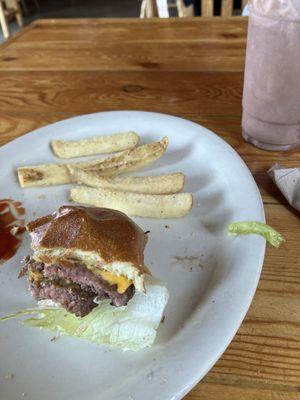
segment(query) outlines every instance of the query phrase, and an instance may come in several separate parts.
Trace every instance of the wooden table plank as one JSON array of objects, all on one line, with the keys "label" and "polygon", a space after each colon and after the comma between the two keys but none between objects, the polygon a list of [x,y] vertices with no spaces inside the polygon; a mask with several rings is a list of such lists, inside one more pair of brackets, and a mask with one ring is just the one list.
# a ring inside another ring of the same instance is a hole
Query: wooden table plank
[{"label": "wooden table plank", "polygon": [[265,205],[267,221],[285,235],[287,242],[279,250],[268,248],[262,275],[255,298],[243,323],[231,344],[220,360],[202,381],[186,396],[186,400],[246,400],[250,399],[275,400],[300,399],[300,296],[299,243],[300,233],[299,214],[286,205],[286,201],[266,174],[267,169],[276,162],[289,166],[300,165],[299,152],[265,152],[244,142],[241,137],[241,102],[247,21],[242,18],[204,18],[196,19],[145,20],[44,20],[36,22],[13,40],[0,47],[0,145],[38,127],[79,114],[109,110],[135,109],[169,113],[186,118],[201,124],[216,132],[237,150],[252,172],[261,191]]},{"label": "wooden table plank", "polygon": [[197,386],[197,390],[194,390],[184,399],[189,400],[234,400],[232,399],[245,400],[299,400],[299,392],[296,390],[290,391],[288,385],[281,390],[277,387],[273,389],[271,388],[265,388],[245,387],[242,383],[242,381],[239,382],[239,386],[235,385],[231,385],[224,383],[207,383],[206,381],[201,383],[201,385]]},{"label": "wooden table plank", "polygon": [[0,95],[0,107],[2,111],[9,111],[14,107],[20,107],[27,112],[34,112],[38,109],[42,112],[68,112],[81,113],[96,112],[100,109],[115,110],[124,108],[155,111],[160,112],[171,112],[178,115],[188,114],[203,115],[241,115],[242,72],[172,72],[166,71],[154,72],[150,71],[140,72],[110,72],[96,71],[82,72],[74,71],[62,72],[34,71],[36,73],[15,71],[0,71],[1,88]]},{"label": "wooden table plank", "polygon": [[[46,47],[42,42],[40,46],[30,46],[16,43],[3,50],[0,60],[0,70],[6,70],[13,62],[13,70],[36,71],[42,70],[47,71],[59,70],[66,71],[74,71],[113,70],[117,71],[128,70],[136,71],[141,70],[156,70],[179,71],[185,70],[189,71],[196,70],[239,70],[243,67],[244,43],[234,42],[231,47],[224,50],[224,43],[220,42],[202,41],[191,42],[188,47],[186,42],[178,41],[163,43],[154,41],[142,45],[138,42],[114,42],[114,46],[109,42],[102,42],[98,44],[88,44],[78,53],[78,42],[72,46],[68,43],[49,43]],[[188,57],[189,63],[184,62]]]},{"label": "wooden table plank", "polygon": [[[125,22],[121,25],[116,22],[95,21],[91,25],[88,36],[85,32],[88,28],[89,23],[85,21],[68,23],[64,20],[58,25],[61,30],[56,33],[50,20],[43,23],[35,22],[28,31],[1,51],[0,62],[0,70],[38,71],[43,70],[79,71],[108,70],[122,71],[127,70],[137,71],[154,70],[182,71],[201,70],[239,70],[243,69],[245,49],[245,21],[241,18],[235,18],[236,23],[228,25],[220,17],[212,28],[208,19],[202,23],[198,20],[195,26],[187,21],[182,20],[166,21],[157,20],[147,21],[145,25],[154,26],[149,30],[145,29],[138,23]],[[153,34],[152,29],[156,29],[157,34]],[[140,31],[148,33],[143,35]]]},{"label": "wooden table plank", "polygon": [[142,24],[139,19],[116,19],[112,18],[106,19],[51,19],[37,20],[31,24],[30,28],[17,39],[17,43],[38,42],[54,42],[61,43],[65,42],[86,44],[92,41],[96,43],[106,41],[114,42],[119,41],[144,42],[161,41],[170,42],[175,40],[184,42],[191,41],[205,40],[222,41],[227,47],[230,40],[245,40],[247,27],[244,18],[234,17],[234,23],[228,23],[232,18],[215,18],[213,25],[210,18],[197,19],[193,18],[175,19],[145,19]]}]

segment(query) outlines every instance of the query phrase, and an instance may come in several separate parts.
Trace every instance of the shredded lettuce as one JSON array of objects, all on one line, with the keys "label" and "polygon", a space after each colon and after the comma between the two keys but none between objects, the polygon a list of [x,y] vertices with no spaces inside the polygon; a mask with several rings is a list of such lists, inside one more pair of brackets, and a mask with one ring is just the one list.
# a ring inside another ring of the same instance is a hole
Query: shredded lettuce
[{"label": "shredded lettuce", "polygon": [[257,234],[262,236],[266,239],[268,243],[277,248],[285,241],[284,237],[278,232],[274,229],[268,225],[260,222],[251,221],[246,221],[244,222],[235,222],[228,225],[228,233],[231,235]]},{"label": "shredded lettuce", "polygon": [[137,351],[141,349],[152,345],[156,336],[156,331],[162,318],[163,312],[169,297],[167,288],[159,281],[147,275],[146,282],[146,294],[138,292],[136,292],[133,298],[129,301],[127,306],[121,307],[112,307],[109,300],[103,301],[87,315],[81,318],[74,315],[61,308],[54,306],[47,306],[47,302],[42,304],[41,308],[35,308],[20,311],[2,318],[0,318],[0,322],[15,318],[36,314],[37,316],[23,320],[24,325],[58,332],[62,335],[72,336],[80,339],[84,339],[90,342],[98,344],[105,344],[125,350],[130,350]]}]

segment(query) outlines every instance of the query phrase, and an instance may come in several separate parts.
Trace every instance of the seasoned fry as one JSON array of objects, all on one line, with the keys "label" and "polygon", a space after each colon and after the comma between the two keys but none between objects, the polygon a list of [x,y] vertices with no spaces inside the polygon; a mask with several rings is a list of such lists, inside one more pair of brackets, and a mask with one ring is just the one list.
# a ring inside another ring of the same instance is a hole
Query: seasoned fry
[{"label": "seasoned fry", "polygon": [[103,177],[96,171],[86,171],[75,166],[70,166],[69,164],[68,168],[75,181],[92,187],[114,189],[139,193],[160,194],[178,193],[183,189],[185,177],[183,173],[174,173],[156,176],[146,176],[136,177],[132,176],[126,177]]},{"label": "seasoned fry", "polygon": [[160,142],[155,142],[120,152],[116,156],[102,158],[86,162],[81,162],[66,164],[45,164],[33,166],[28,166],[20,167],[17,169],[20,186],[23,187],[44,186],[57,185],[71,183],[73,178],[68,169],[67,166],[76,166],[88,170],[97,171],[99,174],[107,176],[113,175],[117,175],[122,172],[137,170],[153,162],[162,156],[166,150],[168,145],[168,138],[164,137]]},{"label": "seasoned fry", "polygon": [[139,142],[139,136],[134,132],[130,132],[126,133],[122,133],[109,135],[105,136],[93,137],[87,139],[75,140],[70,140],[66,141],[62,140],[53,140],[51,144],[53,151],[58,157],[63,158],[68,158],[85,156],[99,154],[111,153],[120,151],[132,148]]},{"label": "seasoned fry", "polygon": [[44,186],[58,185],[70,183],[72,180],[72,176],[64,164],[43,164],[43,165],[19,167],[17,170],[19,182],[20,186],[23,188],[27,187]]},{"label": "seasoned fry", "polygon": [[72,200],[76,202],[94,206],[110,208],[118,210],[132,216],[148,217],[153,218],[176,218],[185,216],[191,209],[192,205],[192,195],[189,193],[181,193],[169,195],[162,195],[134,193],[108,189],[99,189],[82,186],[78,186],[71,189],[70,194]]},{"label": "seasoned fry", "polygon": [[[18,177],[21,188],[28,187],[45,186],[58,185],[70,183],[74,180],[68,169],[66,164],[57,164],[53,163],[51,164],[44,164],[33,166],[26,166],[17,168]],[[99,159],[87,162],[81,163],[75,163],[74,165],[81,167],[86,167],[91,166],[99,162]]]},{"label": "seasoned fry", "polygon": [[87,171],[96,170],[100,176],[115,176],[121,173],[125,172],[134,171],[138,170],[147,165],[152,163],[162,156],[165,152],[167,148],[169,142],[167,137],[164,137],[161,141],[155,142],[148,144],[140,146],[121,152],[114,156],[105,158],[94,164],[85,168],[83,168]]}]

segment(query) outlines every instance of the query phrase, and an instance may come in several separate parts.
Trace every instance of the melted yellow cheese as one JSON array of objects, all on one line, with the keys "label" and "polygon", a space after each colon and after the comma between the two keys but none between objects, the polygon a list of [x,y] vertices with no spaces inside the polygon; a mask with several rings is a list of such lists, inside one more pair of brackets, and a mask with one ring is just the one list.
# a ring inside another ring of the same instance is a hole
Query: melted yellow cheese
[{"label": "melted yellow cheese", "polygon": [[120,294],[124,293],[127,289],[132,283],[132,280],[131,280],[124,276],[120,275],[116,275],[110,272],[96,268],[91,268],[87,267],[92,270],[93,273],[100,276],[111,285],[117,285],[117,290]]},{"label": "melted yellow cheese", "polygon": [[124,293],[127,289],[132,283],[132,281],[124,276],[119,276],[107,271],[101,270],[103,271],[99,271],[102,278],[108,282],[112,285],[117,285],[117,289],[120,294]]}]

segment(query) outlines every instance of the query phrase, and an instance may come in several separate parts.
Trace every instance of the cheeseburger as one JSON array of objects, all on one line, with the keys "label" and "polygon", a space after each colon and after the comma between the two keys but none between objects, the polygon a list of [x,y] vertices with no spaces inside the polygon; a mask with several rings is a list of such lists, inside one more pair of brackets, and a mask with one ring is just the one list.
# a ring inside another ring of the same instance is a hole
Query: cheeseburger
[{"label": "cheeseburger", "polygon": [[145,292],[144,280],[149,271],[145,266],[143,252],[148,239],[145,233],[129,218],[124,214],[118,211],[102,208],[89,208],[78,206],[61,206],[58,211],[29,223],[26,228],[31,236],[33,255],[25,257],[25,264],[20,272],[20,276],[27,275],[31,294],[37,301],[49,300],[79,317],[83,317],[87,315],[103,300],[109,299],[111,306],[116,307],[125,306],[134,295],[136,291]]}]

